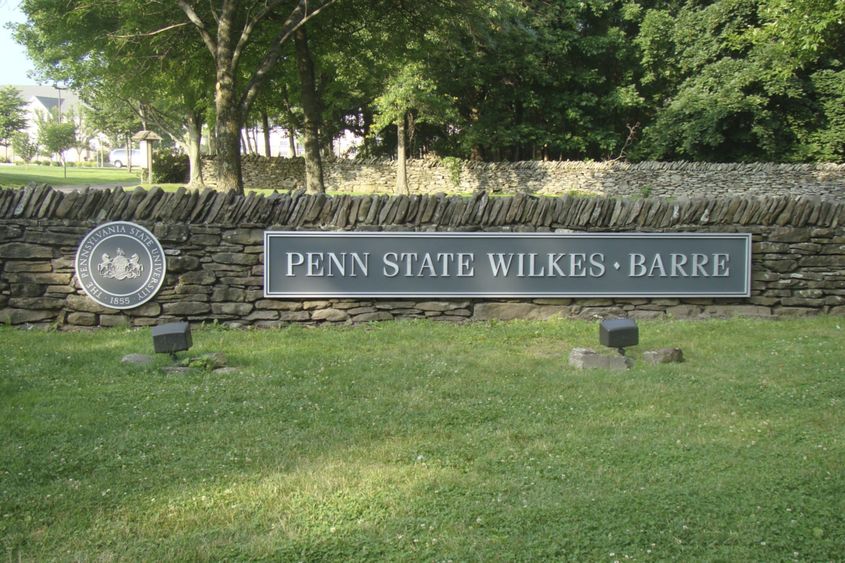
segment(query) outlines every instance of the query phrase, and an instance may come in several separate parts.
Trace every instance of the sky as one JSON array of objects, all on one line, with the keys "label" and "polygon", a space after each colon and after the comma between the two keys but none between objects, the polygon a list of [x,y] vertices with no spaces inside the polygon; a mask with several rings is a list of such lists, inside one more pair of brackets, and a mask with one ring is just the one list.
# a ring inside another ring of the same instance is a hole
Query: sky
[{"label": "sky", "polygon": [[0,64],[0,85],[35,85],[35,81],[27,76],[28,72],[32,70],[33,66],[25,54],[25,49],[13,40],[11,32],[5,27],[8,22],[24,22],[25,18],[19,8],[20,0],[0,0],[0,53],[2,53],[2,64]]}]

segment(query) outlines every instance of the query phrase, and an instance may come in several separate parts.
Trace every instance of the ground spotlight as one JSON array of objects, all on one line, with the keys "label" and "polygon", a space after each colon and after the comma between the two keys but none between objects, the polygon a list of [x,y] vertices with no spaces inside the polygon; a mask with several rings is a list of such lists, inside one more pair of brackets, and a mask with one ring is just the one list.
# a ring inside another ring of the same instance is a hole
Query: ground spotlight
[{"label": "ground spotlight", "polygon": [[625,347],[637,345],[639,341],[639,337],[637,324],[633,320],[627,319],[609,319],[607,320],[602,320],[600,324],[599,337],[600,343],[605,346],[617,349],[619,353],[623,356],[625,355]]},{"label": "ground spotlight", "polygon": [[192,345],[192,340],[190,324],[187,322],[175,322],[157,326],[152,328],[152,334],[155,353],[168,353],[175,358],[176,352],[188,350]]}]

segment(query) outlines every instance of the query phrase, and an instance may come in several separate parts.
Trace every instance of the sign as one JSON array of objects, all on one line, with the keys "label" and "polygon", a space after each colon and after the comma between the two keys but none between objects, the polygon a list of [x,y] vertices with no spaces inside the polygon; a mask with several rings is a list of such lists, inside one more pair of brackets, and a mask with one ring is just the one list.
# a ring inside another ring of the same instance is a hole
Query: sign
[{"label": "sign", "polygon": [[751,266],[751,234],[650,233],[471,233],[367,232],[293,232],[267,231],[264,238],[265,274],[265,297],[683,297],[746,297],[750,295]]},{"label": "sign", "polygon": [[166,270],[166,263],[163,248],[153,234],[142,226],[129,222],[111,222],[99,226],[87,234],[79,246],[75,261],[76,276],[86,294],[98,304],[115,309],[129,309],[137,307],[151,299],[158,291],[163,283]]}]

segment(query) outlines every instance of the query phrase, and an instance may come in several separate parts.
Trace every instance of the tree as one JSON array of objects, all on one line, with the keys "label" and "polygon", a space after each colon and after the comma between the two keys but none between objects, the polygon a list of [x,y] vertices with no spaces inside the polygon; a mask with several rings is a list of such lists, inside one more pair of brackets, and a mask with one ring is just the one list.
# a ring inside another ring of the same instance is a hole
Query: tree
[{"label": "tree", "polygon": [[419,63],[411,63],[402,67],[387,84],[383,94],[374,101],[377,112],[372,131],[381,131],[389,125],[395,125],[397,129],[397,173],[396,194],[409,194],[406,173],[406,126],[413,137],[415,123],[445,123],[455,118],[453,100],[439,92],[433,81],[427,77],[426,69]]},{"label": "tree", "polygon": [[29,164],[38,153],[39,148],[37,143],[32,141],[27,133],[18,130],[13,136],[12,141],[12,145],[16,156],[22,159]]},{"label": "tree", "polygon": [[58,154],[63,165],[64,173],[64,177],[67,178],[67,169],[65,155],[65,151],[75,146],[77,141],[77,136],[76,125],[72,122],[62,122],[52,116],[41,116],[38,121],[38,141],[50,154]]},{"label": "tree", "polygon": [[691,0],[677,5],[646,11],[637,40],[642,54],[641,63],[645,70],[641,90],[653,108],[637,151],[640,158],[724,161],[774,161],[841,160],[845,152],[845,136],[842,132],[845,96],[843,65],[845,50],[841,37],[845,34],[845,3],[833,0],[720,0],[704,3]]},{"label": "tree", "polygon": [[[193,2],[178,0],[177,4],[200,37],[211,56],[215,67],[215,93],[214,97],[216,145],[217,149],[216,168],[218,186],[239,193],[243,192],[240,156],[240,132],[252,105],[281,56],[283,47],[298,29],[336,0],[298,0],[292,4],[283,0],[257,1],[219,0],[212,2]],[[166,31],[164,27],[152,33]]]},{"label": "tree", "polygon": [[16,133],[25,128],[27,123],[25,107],[26,107],[26,102],[20,98],[18,90],[11,86],[0,88],[0,145],[4,146],[6,150],[6,159],[8,159],[8,147],[12,142]]},{"label": "tree", "polygon": [[309,46],[305,25],[294,31],[294,39],[296,62],[300,88],[300,98],[302,102],[305,158],[305,169],[306,191],[310,193],[321,193],[325,191],[323,176],[322,158],[320,152],[320,107],[316,85],[314,63]]},{"label": "tree", "polygon": [[213,89],[212,67],[188,24],[171,28],[165,33],[147,34],[148,29],[158,22],[184,18],[183,12],[175,5],[164,10],[151,10],[149,5],[124,0],[111,2],[107,11],[102,5],[78,1],[60,5],[47,0],[29,0],[21,6],[30,20],[15,29],[15,40],[25,45],[41,77],[62,80],[69,84],[92,110],[87,121],[94,123],[118,145],[125,143],[127,137],[149,122],[184,148],[190,158],[192,184],[201,185],[200,141],[202,126],[206,119]]}]

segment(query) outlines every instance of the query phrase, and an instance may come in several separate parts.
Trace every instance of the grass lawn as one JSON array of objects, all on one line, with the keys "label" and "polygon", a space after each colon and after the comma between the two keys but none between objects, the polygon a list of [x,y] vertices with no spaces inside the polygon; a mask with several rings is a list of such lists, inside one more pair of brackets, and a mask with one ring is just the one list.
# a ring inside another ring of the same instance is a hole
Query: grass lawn
[{"label": "grass lawn", "polygon": [[686,363],[651,367],[640,363],[628,373],[574,371],[566,366],[571,347],[598,346],[597,324],[576,321],[476,323],[458,326],[419,321],[361,326],[249,331],[194,329],[192,354],[222,350],[240,374],[165,375],[156,368],[121,365],[124,353],[153,353],[149,330],[110,329],[89,333],[49,333],[1,328],[0,385],[0,538],[8,561],[80,560],[533,561],[718,560],[723,561],[842,560],[845,547],[845,319],[821,318],[783,321],[642,322],[635,358],[644,350],[677,345],[685,350]]},{"label": "grass lawn", "polygon": [[135,172],[131,174],[124,168],[102,168],[68,167],[66,179],[62,167],[58,167],[35,165],[22,165],[18,166],[0,166],[0,187],[7,188],[19,188],[32,182],[48,184],[52,186],[75,185],[81,186],[123,183],[127,186],[136,186],[139,182],[140,174]]}]

